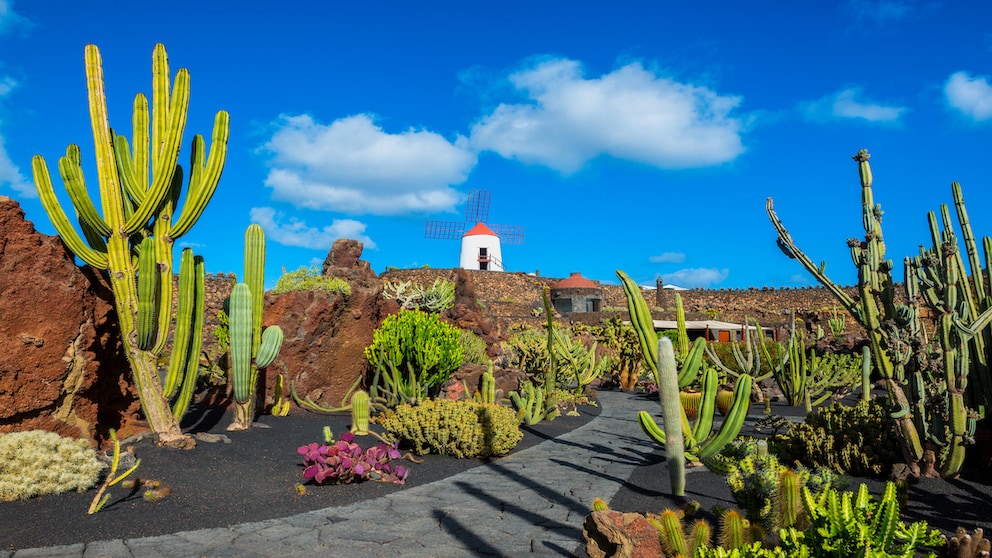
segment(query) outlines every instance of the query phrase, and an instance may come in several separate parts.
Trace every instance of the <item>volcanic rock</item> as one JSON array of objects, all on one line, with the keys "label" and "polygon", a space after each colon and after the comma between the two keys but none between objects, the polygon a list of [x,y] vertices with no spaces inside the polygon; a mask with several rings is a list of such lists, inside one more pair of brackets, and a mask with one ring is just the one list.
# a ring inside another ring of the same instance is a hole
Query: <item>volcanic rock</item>
[{"label": "volcanic rock", "polygon": [[104,276],[88,266],[77,266],[73,255],[59,238],[38,233],[16,201],[0,195],[0,354],[5,355],[0,361],[0,432],[41,429],[98,442],[108,439],[111,427],[125,433],[136,422],[140,406],[135,392],[127,379],[129,367],[122,351],[112,293]]}]

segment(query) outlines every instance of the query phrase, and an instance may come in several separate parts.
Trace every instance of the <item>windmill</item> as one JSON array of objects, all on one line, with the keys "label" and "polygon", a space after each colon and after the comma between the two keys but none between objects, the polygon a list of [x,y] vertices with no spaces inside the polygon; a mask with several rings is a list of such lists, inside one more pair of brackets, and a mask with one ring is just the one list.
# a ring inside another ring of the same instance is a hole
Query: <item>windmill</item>
[{"label": "windmill", "polygon": [[501,252],[501,243],[510,244],[522,244],[524,239],[524,227],[517,225],[503,225],[487,223],[491,196],[491,192],[487,190],[469,190],[464,222],[428,220],[425,229],[425,238],[439,240],[452,240],[461,239],[460,268],[479,270],[504,271]]}]

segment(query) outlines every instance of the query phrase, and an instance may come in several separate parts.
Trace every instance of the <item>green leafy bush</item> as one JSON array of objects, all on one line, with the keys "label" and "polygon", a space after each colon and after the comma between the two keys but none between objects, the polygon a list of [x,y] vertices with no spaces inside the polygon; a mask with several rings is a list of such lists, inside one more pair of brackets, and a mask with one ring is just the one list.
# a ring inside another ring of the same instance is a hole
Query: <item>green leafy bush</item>
[{"label": "green leafy bush", "polygon": [[862,401],[852,407],[837,403],[818,409],[807,417],[803,423],[796,425],[785,434],[772,440],[769,448],[785,462],[798,462],[808,467],[827,467],[840,474],[855,476],[883,477],[888,475],[894,463],[901,461],[897,451],[898,445],[886,398],[875,398],[869,401]]},{"label": "green leafy bush", "polygon": [[0,501],[10,501],[28,499],[36,496],[62,493],[72,491],[82,492],[96,484],[104,467],[86,441],[62,437],[57,434],[40,430],[0,434]]},{"label": "green leafy bush", "polygon": [[440,400],[427,400],[416,406],[401,404],[394,410],[388,410],[372,419],[386,430],[384,437],[388,442],[406,444],[417,454],[436,453],[460,458],[497,456],[506,454],[524,437],[519,428],[516,414],[509,408],[494,404],[479,403],[468,400]]},{"label": "green leafy bush", "polygon": [[316,266],[303,266],[294,271],[282,274],[275,287],[271,292],[275,294],[297,291],[319,290],[334,294],[340,294],[344,296],[351,296],[351,287],[347,282],[339,278],[324,276]]},{"label": "green leafy bush", "polygon": [[369,363],[383,375],[398,371],[399,375],[414,374],[417,385],[425,392],[419,397],[436,395],[441,385],[449,379],[451,373],[459,368],[463,360],[463,350],[460,344],[461,330],[453,325],[441,321],[437,315],[414,310],[402,310],[396,314],[388,316],[373,334],[373,343],[364,350]]}]

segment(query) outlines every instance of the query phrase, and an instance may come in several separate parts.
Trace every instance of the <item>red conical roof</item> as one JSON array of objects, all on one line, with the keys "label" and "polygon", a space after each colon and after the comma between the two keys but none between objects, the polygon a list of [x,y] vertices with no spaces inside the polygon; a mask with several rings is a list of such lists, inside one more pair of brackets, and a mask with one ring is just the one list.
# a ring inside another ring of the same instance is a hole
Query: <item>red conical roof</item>
[{"label": "red conical roof", "polygon": [[555,286],[556,289],[575,288],[580,288],[595,289],[599,288],[594,282],[582,277],[580,272],[572,272],[569,277],[558,282]]},{"label": "red conical roof", "polygon": [[465,232],[462,236],[464,237],[468,236],[483,235],[489,236],[498,237],[495,233],[484,224],[481,222],[479,222],[469,230]]}]

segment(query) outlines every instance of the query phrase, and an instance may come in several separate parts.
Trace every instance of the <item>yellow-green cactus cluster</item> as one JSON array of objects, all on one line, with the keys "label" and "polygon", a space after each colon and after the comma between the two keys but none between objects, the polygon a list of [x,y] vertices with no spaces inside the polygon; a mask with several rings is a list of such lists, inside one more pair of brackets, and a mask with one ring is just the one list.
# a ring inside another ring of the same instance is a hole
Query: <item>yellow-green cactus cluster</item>
[{"label": "yellow-green cactus cluster", "polygon": [[95,485],[99,479],[103,466],[86,441],[62,437],[57,434],[40,430],[0,434],[0,501],[11,501],[28,499],[37,496],[75,491],[82,492]]},{"label": "yellow-green cactus cluster", "polygon": [[523,437],[516,414],[508,407],[465,400],[425,400],[418,406],[400,405],[395,409],[378,415],[374,420],[386,430],[385,438],[391,443],[399,440],[412,446],[412,450],[419,455],[434,453],[453,456],[458,458],[499,456],[508,453]]}]

